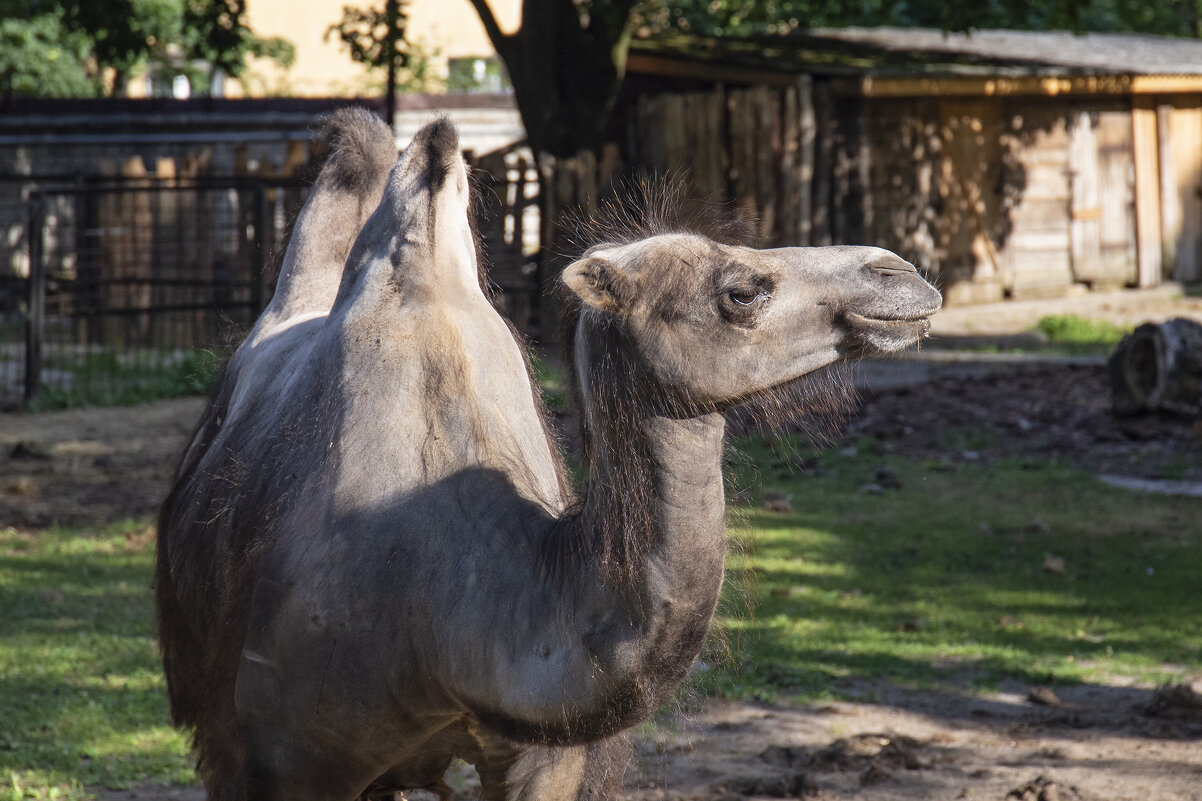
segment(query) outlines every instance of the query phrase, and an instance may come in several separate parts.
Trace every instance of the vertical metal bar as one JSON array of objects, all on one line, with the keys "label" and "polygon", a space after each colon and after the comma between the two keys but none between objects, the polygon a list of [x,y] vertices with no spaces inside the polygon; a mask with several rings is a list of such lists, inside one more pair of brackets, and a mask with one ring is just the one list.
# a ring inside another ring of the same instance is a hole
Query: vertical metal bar
[{"label": "vertical metal bar", "polygon": [[385,0],[385,15],[389,29],[385,35],[388,54],[385,101],[385,120],[391,132],[395,135],[395,123],[398,55],[396,50],[398,30],[404,22],[400,18],[399,0]]},{"label": "vertical metal bar", "polygon": [[31,194],[30,216],[28,233],[29,251],[29,276],[27,292],[27,311],[25,323],[25,358],[24,405],[29,406],[37,396],[41,381],[42,354],[45,330],[45,277],[43,257],[43,230],[45,217],[43,197]]},{"label": "vertical metal bar", "polygon": [[252,314],[249,322],[251,325],[264,308],[264,278],[266,266],[266,228],[268,215],[266,189],[262,180],[254,183],[252,210],[251,257],[252,282],[251,291]]}]

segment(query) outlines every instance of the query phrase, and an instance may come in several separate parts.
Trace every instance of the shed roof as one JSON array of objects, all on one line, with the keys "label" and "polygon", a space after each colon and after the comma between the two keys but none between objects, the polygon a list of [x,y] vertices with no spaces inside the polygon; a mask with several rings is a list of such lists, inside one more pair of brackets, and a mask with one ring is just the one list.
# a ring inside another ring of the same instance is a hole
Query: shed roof
[{"label": "shed roof", "polygon": [[814,29],[772,36],[706,38],[679,36],[667,36],[635,42],[635,52],[778,71],[851,76],[910,77],[916,76],[1001,77],[1111,75],[1202,75],[1202,40],[1131,34],[982,30],[969,33],[949,33],[925,28],[854,28]]}]

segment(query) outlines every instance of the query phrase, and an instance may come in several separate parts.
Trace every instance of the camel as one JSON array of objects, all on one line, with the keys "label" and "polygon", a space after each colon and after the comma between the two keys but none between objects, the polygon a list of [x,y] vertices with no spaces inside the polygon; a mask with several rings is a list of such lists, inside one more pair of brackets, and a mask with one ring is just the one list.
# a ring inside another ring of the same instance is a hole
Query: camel
[{"label": "camel", "polygon": [[334,149],[296,226],[275,300],[234,357],[184,457],[159,519],[156,594],[163,657],[174,723],[191,729],[209,800],[341,801],[421,788],[449,799],[444,773],[455,756],[475,765],[488,801],[619,799],[628,751],[623,732],[652,714],[683,680],[707,636],[723,579],[726,546],[722,468],[725,409],[774,395],[825,365],[869,352],[898,350],[923,336],[942,298],[907,262],[884,250],[862,247],[755,249],[721,243],[686,230],[644,231],[595,244],[563,272],[562,284],[575,300],[568,312],[567,363],[582,410],[588,477],[578,498],[569,485],[522,345],[485,294],[468,212],[469,183],[453,125],[442,119],[423,128],[388,172],[390,135],[365,114],[343,113],[329,123]]}]

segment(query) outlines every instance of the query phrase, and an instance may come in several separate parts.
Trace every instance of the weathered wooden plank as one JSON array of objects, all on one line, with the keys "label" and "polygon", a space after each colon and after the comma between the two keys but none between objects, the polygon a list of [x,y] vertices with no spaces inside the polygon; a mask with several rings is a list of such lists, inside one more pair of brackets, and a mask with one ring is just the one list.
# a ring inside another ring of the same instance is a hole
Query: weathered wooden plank
[{"label": "weathered wooden plank", "polygon": [[813,242],[813,194],[815,150],[817,131],[811,79],[807,74],[799,79],[796,89],[797,95],[799,134],[799,152],[797,165],[798,175],[797,231],[796,244],[806,246]]},{"label": "weathered wooden plank", "polygon": [[1077,281],[1094,281],[1101,273],[1101,223],[1102,211],[1100,206],[1098,180],[1098,152],[1092,114],[1085,110],[1076,114],[1072,120],[1069,160],[1071,199],[1070,243],[1073,275]]},{"label": "weathered wooden plank", "polygon": [[1001,124],[1000,109],[996,101],[957,101],[943,101],[939,108],[942,151],[937,190],[942,202],[939,236],[946,253],[946,274],[942,276],[949,288],[952,303],[1000,299],[1007,280],[1005,254],[998,251],[994,237],[1000,211],[1000,200],[995,189],[999,182]]},{"label": "weathered wooden plank", "polygon": [[728,197],[727,180],[727,171],[730,166],[730,153],[727,149],[726,130],[726,88],[718,84],[713,94],[707,97],[706,108],[706,138],[708,149],[708,155],[706,167],[709,176],[706,183],[708,190],[724,197]]},{"label": "weathered wooden plank", "polygon": [[1138,269],[1138,285],[1142,287],[1158,285],[1162,279],[1161,224],[1159,178],[1157,122],[1156,111],[1151,98],[1138,96],[1133,98],[1132,119],[1132,133],[1134,156],[1135,197]]},{"label": "weathered wooden plank", "polygon": [[777,244],[779,155],[781,147],[779,123],[778,97],[776,91],[770,91],[768,87],[755,87],[755,129],[754,133],[757,207],[759,216],[759,229],[760,243],[765,246]]},{"label": "weathered wooden plank", "polygon": [[1161,227],[1162,269],[1167,272],[1175,270],[1177,262],[1177,249],[1183,226],[1181,206],[1178,190],[1173,145],[1173,106],[1169,104],[1160,104],[1157,108],[1157,123],[1159,162],[1160,169],[1159,173],[1161,196]]},{"label": "weathered wooden plank", "polygon": [[1104,111],[1098,114],[1098,162],[1100,218],[1100,272],[1093,280],[1093,284],[1117,287],[1135,283],[1137,278],[1135,217],[1134,206],[1131,129],[1129,113],[1125,111]]},{"label": "weathered wooden plank", "polygon": [[1181,223],[1175,239],[1176,258],[1173,275],[1176,280],[1190,282],[1202,280],[1202,102],[1195,97],[1183,97],[1176,98],[1176,105],[1170,116],[1171,156]]},{"label": "weathered wooden plank", "polygon": [[1018,126],[1008,138],[1012,166],[1009,178],[1012,200],[1009,212],[1010,230],[1003,248],[1008,288],[1014,297],[1044,297],[1067,293],[1074,280],[1071,258],[1069,169],[1071,137],[1065,112],[1059,109],[1033,114],[1024,108],[1016,117],[1022,117]]},{"label": "weathered wooden plank", "polygon": [[731,164],[730,169],[732,196],[737,212],[750,220],[757,220],[758,214],[755,192],[755,127],[754,102],[751,90],[733,90],[729,94]]},{"label": "weathered wooden plank", "polygon": [[692,161],[689,154],[688,127],[685,115],[685,98],[683,94],[675,93],[666,93],[660,97],[662,108],[662,128],[661,135],[664,139],[664,148],[665,160],[664,169],[668,172],[677,172]]},{"label": "weathered wooden plank", "polygon": [[779,227],[780,245],[794,245],[798,243],[799,235],[799,223],[797,207],[800,201],[800,179],[798,163],[800,147],[800,121],[798,109],[798,93],[796,87],[786,87],[781,92],[781,148],[779,174],[781,187],[779,205],[780,220]]},{"label": "weathered wooden plank", "polygon": [[815,137],[812,200],[812,228],[810,244],[820,246],[832,245],[831,210],[834,161],[833,100],[829,83],[824,80],[813,85],[811,93],[813,103],[815,126]]}]

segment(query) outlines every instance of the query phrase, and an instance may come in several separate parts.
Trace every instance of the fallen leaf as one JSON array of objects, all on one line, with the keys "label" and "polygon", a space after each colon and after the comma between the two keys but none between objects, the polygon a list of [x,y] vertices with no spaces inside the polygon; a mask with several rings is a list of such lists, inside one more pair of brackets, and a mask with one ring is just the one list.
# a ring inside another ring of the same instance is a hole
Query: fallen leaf
[{"label": "fallen leaf", "polygon": [[1046,706],[1059,706],[1063,704],[1051,688],[1041,686],[1031,687],[1026,699],[1035,704]]},{"label": "fallen leaf", "polygon": [[1063,557],[1056,556],[1050,553],[1046,553],[1042,566],[1044,571],[1064,575],[1066,568],[1066,563]]}]

